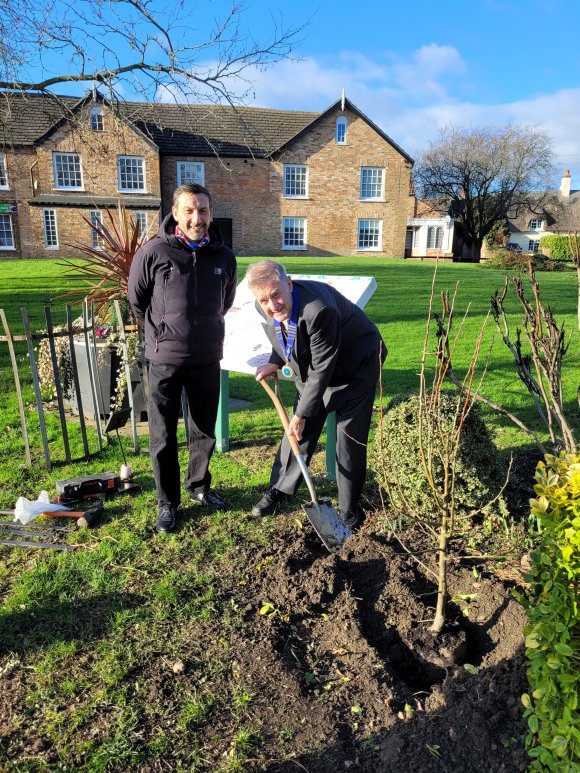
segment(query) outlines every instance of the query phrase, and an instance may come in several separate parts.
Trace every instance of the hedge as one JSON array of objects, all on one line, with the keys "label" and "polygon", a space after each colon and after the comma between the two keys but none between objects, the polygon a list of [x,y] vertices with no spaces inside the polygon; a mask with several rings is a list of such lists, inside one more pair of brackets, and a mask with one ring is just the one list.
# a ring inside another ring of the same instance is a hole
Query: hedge
[{"label": "hedge", "polygon": [[540,546],[532,553],[531,583],[528,597],[519,596],[526,609],[529,620],[526,630],[526,653],[528,660],[528,679],[532,693],[522,695],[528,726],[526,745],[532,760],[529,770],[568,773],[580,771],[580,618],[579,614],[580,568],[580,454],[563,452],[558,456],[547,455],[537,466],[535,492],[538,498],[531,500],[531,511],[541,530]]}]

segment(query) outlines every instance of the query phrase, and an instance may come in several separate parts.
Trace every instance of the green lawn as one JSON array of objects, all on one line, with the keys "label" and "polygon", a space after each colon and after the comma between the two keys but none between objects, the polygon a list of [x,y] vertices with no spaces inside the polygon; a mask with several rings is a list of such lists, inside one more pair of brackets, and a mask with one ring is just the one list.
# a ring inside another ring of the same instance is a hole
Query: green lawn
[{"label": "green lawn", "polygon": [[[244,752],[244,738],[259,736],[259,728],[252,726],[251,698],[243,694],[228,654],[228,643],[243,624],[243,611],[233,603],[242,581],[244,554],[254,545],[265,545],[276,534],[276,519],[253,519],[247,515],[266,483],[276,444],[281,435],[278,418],[267,397],[250,376],[231,375],[230,396],[251,400],[251,407],[230,415],[231,453],[215,455],[212,467],[215,485],[232,506],[228,514],[194,516],[173,536],[154,534],[155,496],[148,455],[128,456],[142,490],[133,498],[119,497],[108,502],[101,527],[68,538],[84,547],[67,555],[0,547],[0,689],[11,709],[0,700],[0,719],[8,742],[0,732],[0,769],[8,771],[87,771],[159,769],[154,761],[162,757],[172,770],[245,770],[243,758],[260,752]],[[377,322],[390,352],[383,373],[384,398],[416,388],[434,265],[415,261],[332,258],[311,260],[294,258],[283,261],[289,270],[298,273],[373,275],[379,286],[366,311]],[[50,473],[43,467],[31,388],[27,387],[25,397],[34,442],[34,467],[26,469],[18,414],[6,344],[0,344],[0,507],[11,508],[20,494],[34,498],[45,487],[53,497],[55,480],[95,471],[118,470],[123,459],[115,442],[89,462],[57,463]],[[0,308],[4,309],[13,333],[21,333],[20,308],[27,307],[34,329],[43,328],[43,305],[50,304],[57,321],[63,321],[63,301],[53,300],[71,286],[56,263],[47,261],[1,261],[0,266]],[[503,283],[503,274],[474,265],[445,263],[438,268],[437,292],[459,285],[458,313],[470,308],[457,353],[456,368],[460,374],[489,307],[489,298]],[[535,420],[527,398],[510,364],[507,351],[489,323],[483,350],[488,361],[483,392],[529,421]],[[540,278],[544,298],[571,331],[575,331],[577,289],[574,274],[544,274]],[[161,661],[166,665],[182,659],[188,664],[183,687],[167,687],[152,694],[149,682]],[[490,418],[498,443],[507,450],[528,441],[502,421]],[[221,631],[202,653],[193,646],[191,628]],[[322,478],[323,461],[320,454],[312,462],[318,493],[334,495],[333,486]],[[216,695],[209,690],[214,675],[231,673],[232,693]],[[577,368],[566,378],[566,400],[576,417]],[[203,743],[223,744],[224,753],[213,769],[202,762],[209,753]],[[49,441],[58,461],[60,428],[56,416],[48,418]],[[220,717],[223,739],[210,741],[213,717]],[[144,738],[140,724],[145,720],[158,731]],[[26,372],[25,348],[18,345],[19,368]],[[73,452],[80,453],[80,437],[73,437]],[[511,305],[514,324],[520,319],[514,301]],[[239,260],[241,276],[250,259]],[[258,608],[263,599],[250,599]],[[569,358],[577,363],[577,349]],[[48,763],[45,749],[53,750]]]},{"label": "green lawn", "polygon": [[[284,261],[288,269],[294,272],[347,275],[357,273],[376,277],[378,287],[366,310],[379,327],[389,350],[383,373],[383,393],[386,401],[398,393],[417,389],[425,322],[434,270],[433,262],[392,260],[329,258],[315,260],[292,258]],[[64,268],[54,261],[0,261],[0,308],[4,309],[13,335],[23,332],[20,308],[27,307],[33,331],[44,327],[44,305],[50,305],[55,323],[64,322],[64,301],[58,297],[71,288],[71,280],[64,275]],[[478,332],[489,310],[489,299],[503,284],[504,272],[485,269],[478,265],[443,263],[438,268],[435,310],[439,308],[438,292],[459,287],[456,330],[463,314],[469,309],[458,344],[454,364],[457,374],[461,376]],[[512,366],[510,354],[497,334],[492,320],[488,320],[480,364],[480,371],[487,366],[482,393],[518,416],[536,430],[541,430],[533,407]],[[0,388],[6,397],[0,413],[0,487],[5,480],[9,486],[23,453],[19,419],[7,346],[0,343]],[[259,437],[261,430],[260,410],[269,408],[268,397],[256,388],[253,377],[231,374],[231,396],[249,399],[258,413],[251,411],[232,415],[231,437]],[[577,288],[574,274],[541,274],[541,285],[544,302],[552,307],[558,319],[565,319],[568,330],[575,331]],[[505,420],[489,415],[499,445],[507,448],[527,440]],[[575,415],[576,374],[568,371],[565,383],[565,396],[571,415]],[[28,415],[37,461],[42,458],[37,420],[33,409]],[[60,459],[58,422],[54,416],[49,418],[49,434],[55,436],[54,457]],[[521,318],[515,299],[511,298],[509,304],[514,331]],[[21,373],[27,373],[26,349],[22,343],[17,347]],[[80,456],[80,435],[73,430],[73,452]],[[239,262],[241,276],[251,259],[242,257]],[[27,403],[33,404],[33,393],[30,385],[26,390]],[[5,502],[7,493],[0,489],[0,496]]]}]

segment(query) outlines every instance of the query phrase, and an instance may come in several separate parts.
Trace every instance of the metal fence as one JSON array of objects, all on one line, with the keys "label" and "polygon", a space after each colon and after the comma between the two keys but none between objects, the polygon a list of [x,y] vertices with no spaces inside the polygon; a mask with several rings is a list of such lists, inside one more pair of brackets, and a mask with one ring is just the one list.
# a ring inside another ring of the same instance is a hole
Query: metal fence
[{"label": "metal fence", "polygon": [[[94,454],[102,451],[105,438],[111,425],[111,410],[104,396],[106,391],[100,373],[97,354],[98,340],[94,305],[84,300],[81,325],[74,324],[72,304],[66,304],[66,323],[63,330],[55,331],[51,308],[45,305],[46,331],[32,333],[27,309],[21,308],[24,335],[12,335],[4,310],[0,308],[0,320],[5,334],[0,336],[0,342],[7,345],[10,358],[20,417],[26,464],[32,466],[31,447],[24,401],[21,377],[18,366],[15,344],[25,342],[30,373],[35,399],[45,464],[49,470],[52,465],[45,413],[48,407],[42,397],[37,348],[41,341],[47,340],[50,354],[51,375],[53,379],[55,399],[60,422],[62,444],[66,463],[73,461],[71,456],[63,382],[57,354],[57,340],[63,338],[67,340],[70,359],[70,374],[76,397],[76,406],[83,447],[83,457],[88,460]],[[116,328],[122,353],[121,362],[124,369],[127,386],[126,390],[132,433],[133,450],[136,454],[139,450],[132,374],[128,355],[127,334],[137,328],[123,324],[120,305],[117,300],[114,305],[116,314]],[[88,411],[94,415],[97,447],[90,451],[85,415]],[[78,341],[82,342],[86,355],[80,365],[76,352]],[[146,369],[142,367],[143,392],[146,392]],[[84,378],[88,387],[82,390],[81,382]]]}]

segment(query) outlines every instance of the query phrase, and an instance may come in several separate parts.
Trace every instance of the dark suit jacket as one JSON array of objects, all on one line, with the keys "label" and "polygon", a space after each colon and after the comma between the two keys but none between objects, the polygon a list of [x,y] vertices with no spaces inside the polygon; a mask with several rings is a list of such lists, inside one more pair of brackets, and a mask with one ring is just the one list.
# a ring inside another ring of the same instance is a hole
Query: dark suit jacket
[{"label": "dark suit jacket", "polygon": [[[327,284],[308,280],[298,280],[292,283],[299,289],[299,308],[296,339],[291,365],[296,375],[296,386],[300,397],[294,412],[302,418],[317,415],[323,403],[328,411],[337,410],[349,400],[375,388],[376,363],[379,357],[384,361],[387,351],[376,326],[363,311],[335,289]],[[280,366],[286,364],[274,327],[273,320],[265,315],[260,306],[255,304],[266,321],[263,325],[274,349],[269,361]]]}]

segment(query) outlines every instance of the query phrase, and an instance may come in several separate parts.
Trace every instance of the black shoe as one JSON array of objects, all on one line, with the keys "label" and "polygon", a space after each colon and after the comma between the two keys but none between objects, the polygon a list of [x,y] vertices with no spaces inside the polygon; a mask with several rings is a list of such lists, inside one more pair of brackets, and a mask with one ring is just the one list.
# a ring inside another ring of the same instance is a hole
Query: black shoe
[{"label": "black shoe", "polygon": [[354,510],[350,510],[344,514],[340,513],[340,518],[346,527],[353,531],[359,528],[363,524],[365,515],[364,512],[358,505]]},{"label": "black shoe", "polygon": [[274,487],[269,487],[261,499],[252,509],[251,513],[255,516],[260,516],[273,514],[277,510],[277,505],[285,501],[289,495],[280,491]]},{"label": "black shoe", "polygon": [[216,511],[224,511],[228,509],[225,501],[217,494],[209,489],[206,490],[190,494],[192,501],[197,502],[204,506],[211,508]]},{"label": "black shoe", "polygon": [[176,516],[175,509],[169,506],[161,506],[159,509],[156,524],[157,531],[164,533],[170,532],[175,529],[176,521]]}]

